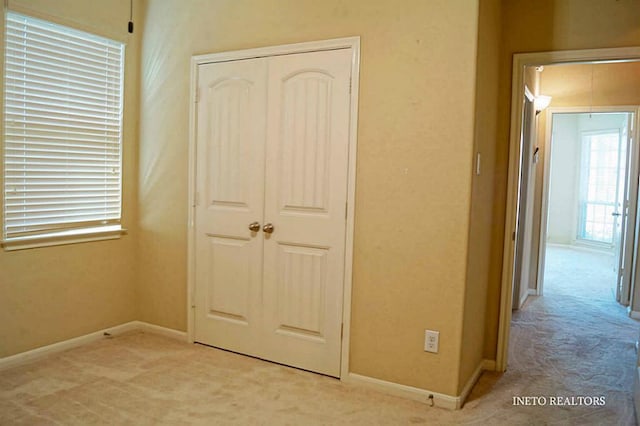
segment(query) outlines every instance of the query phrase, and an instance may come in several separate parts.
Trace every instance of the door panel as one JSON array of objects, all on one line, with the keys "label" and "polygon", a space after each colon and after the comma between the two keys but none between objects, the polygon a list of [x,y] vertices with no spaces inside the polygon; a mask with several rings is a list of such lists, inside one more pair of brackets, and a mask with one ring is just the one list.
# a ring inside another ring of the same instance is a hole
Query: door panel
[{"label": "door panel", "polygon": [[350,49],[281,56],[269,63],[269,107],[265,175],[265,222],[274,224],[273,234],[265,234],[264,257],[264,317],[272,353],[287,364],[339,377],[341,336],[347,188],[348,138],[350,97],[349,92],[351,61]]},{"label": "door panel", "polygon": [[324,317],[323,313],[324,297],[326,289],[327,265],[327,250],[323,249],[285,245],[285,243],[278,246],[278,257],[277,304],[276,308],[277,324],[276,333],[318,340],[324,343]]},{"label": "door panel", "polygon": [[303,71],[282,79],[280,90],[283,97],[280,148],[282,155],[281,167],[282,185],[280,189],[281,209],[301,213],[309,212],[320,213],[327,213],[327,198],[329,186],[329,156],[330,118],[328,114],[330,108],[332,77],[323,73],[312,71]]},{"label": "door panel", "polygon": [[[207,310],[206,314],[214,319],[240,322],[244,325],[248,325],[248,319],[251,315],[249,310],[250,302],[251,276],[250,272],[251,246],[249,239],[241,239],[214,237],[208,237],[209,245],[208,257],[204,261],[208,263],[206,290]],[[234,285],[228,285],[232,281]]]},{"label": "door panel", "polygon": [[263,238],[261,233],[248,230],[249,223],[262,221],[264,200],[264,144],[267,64],[265,59],[247,60],[203,65],[199,66],[199,92],[197,134],[197,173],[196,184],[199,201],[196,210],[196,284],[195,341],[260,357],[261,317],[262,253]]}]

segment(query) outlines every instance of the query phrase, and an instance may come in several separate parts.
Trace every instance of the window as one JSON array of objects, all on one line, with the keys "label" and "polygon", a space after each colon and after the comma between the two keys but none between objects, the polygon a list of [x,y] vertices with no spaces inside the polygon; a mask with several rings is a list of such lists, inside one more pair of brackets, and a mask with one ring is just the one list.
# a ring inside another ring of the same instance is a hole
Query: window
[{"label": "window", "polygon": [[3,200],[3,246],[7,249],[36,245],[49,245],[73,240],[109,238],[120,234],[121,204],[121,159],[124,44],[66,27],[12,12],[7,12],[5,45],[3,164],[4,177]]},{"label": "window", "polygon": [[615,218],[614,214],[618,205],[618,193],[622,186],[620,168],[621,160],[624,156],[621,147],[619,130],[595,133],[591,132],[585,132],[582,137],[582,144],[583,150],[581,172],[580,220],[578,235],[579,239],[600,243],[613,244],[614,240]]}]

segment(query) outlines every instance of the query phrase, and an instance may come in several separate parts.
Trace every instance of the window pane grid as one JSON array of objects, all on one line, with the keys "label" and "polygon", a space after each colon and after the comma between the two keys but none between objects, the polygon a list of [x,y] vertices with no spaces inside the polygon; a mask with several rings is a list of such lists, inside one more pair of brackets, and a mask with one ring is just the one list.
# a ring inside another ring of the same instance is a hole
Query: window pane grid
[{"label": "window pane grid", "polygon": [[4,147],[3,153],[4,171],[4,239],[96,226],[120,223],[121,210],[122,73],[125,47],[121,43],[12,12],[8,12],[5,38]]},{"label": "window pane grid", "polygon": [[615,220],[613,214],[616,210],[617,200],[620,150],[620,138],[618,133],[603,133],[601,134],[589,134],[584,137],[585,142],[583,146],[586,152],[583,158],[583,164],[586,186],[583,190],[584,194],[581,200],[581,209],[579,235],[580,239],[612,244],[614,240],[614,228]]}]

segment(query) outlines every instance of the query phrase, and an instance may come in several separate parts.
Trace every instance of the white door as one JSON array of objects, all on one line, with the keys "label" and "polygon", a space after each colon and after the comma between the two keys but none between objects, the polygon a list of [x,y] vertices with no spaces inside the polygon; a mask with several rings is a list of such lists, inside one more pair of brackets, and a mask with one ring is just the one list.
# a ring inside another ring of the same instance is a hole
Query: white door
[{"label": "white door", "polygon": [[266,160],[265,223],[273,225],[273,233],[266,234],[264,254],[264,292],[265,324],[273,357],[283,363],[335,376],[339,376],[342,311],[347,189],[348,144],[351,54],[348,49],[281,56],[269,63],[269,113]]},{"label": "white door", "polygon": [[264,148],[266,121],[265,117],[267,64],[265,58],[203,65],[199,67],[199,101],[197,107],[197,152],[196,179],[197,205],[195,215],[196,253],[196,279],[195,340],[200,342],[260,357],[262,262],[262,232],[253,232],[247,227],[253,222],[261,223],[264,209]]},{"label": "white door", "polygon": [[636,192],[637,180],[633,178],[636,174],[637,163],[633,161],[633,136],[632,127],[634,114],[628,113],[625,118],[625,122],[621,128],[620,137],[620,156],[618,172],[618,184],[617,207],[613,214],[615,219],[615,227],[614,248],[616,256],[615,265],[617,273],[616,300],[624,305],[629,305],[631,297],[631,282],[633,251],[635,224],[633,220],[636,210],[636,201],[634,196]]},{"label": "white door", "polygon": [[521,170],[517,222],[513,291],[512,309],[520,309],[526,300],[528,294],[531,271],[531,263],[533,219],[533,208],[536,168],[533,160],[535,139],[535,111],[532,97],[525,96],[523,110],[523,125],[521,137]]},{"label": "white door", "polygon": [[[348,162],[351,50],[343,49],[203,65],[199,69],[199,88],[197,150],[197,189],[199,204],[196,210],[196,290],[195,341],[338,377],[340,364]],[[255,233],[249,229],[250,224],[260,224]]]}]

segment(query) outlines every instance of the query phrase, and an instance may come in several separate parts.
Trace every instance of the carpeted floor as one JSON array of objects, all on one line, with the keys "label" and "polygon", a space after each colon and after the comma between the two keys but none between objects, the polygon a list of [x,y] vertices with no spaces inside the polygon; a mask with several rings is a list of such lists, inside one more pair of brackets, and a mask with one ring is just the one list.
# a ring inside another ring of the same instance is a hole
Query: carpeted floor
[{"label": "carpeted floor", "polygon": [[[567,258],[557,261],[550,259],[544,297],[531,298],[524,308],[513,316],[509,370],[504,374],[485,372],[462,410],[454,412],[344,384],[337,380],[211,348],[183,343],[152,334],[138,332],[106,339],[25,365],[0,372],[0,424],[49,425],[129,424],[282,425],[348,424],[375,425],[426,424],[528,425],[557,424],[593,425],[612,424],[630,425],[635,423],[631,396],[635,359],[634,343],[638,334],[638,326],[612,298],[590,298],[569,289],[583,287],[580,278],[590,274],[579,269],[570,274],[559,273],[564,283],[554,282],[553,264],[567,268]],[[513,396],[575,397],[582,396],[604,396],[605,406],[513,406]],[[577,265],[593,265],[578,256]]]},{"label": "carpeted floor", "polygon": [[544,288],[544,297],[530,297],[522,310],[514,312],[511,332],[509,368],[503,379],[519,382],[519,392],[529,395],[602,396],[606,397],[606,405],[597,409],[589,408],[558,407],[541,410],[546,414],[551,413],[560,424],[567,422],[574,424],[635,424],[632,394],[636,360],[635,343],[638,338],[640,323],[629,318],[625,308],[616,302],[614,289],[616,277],[611,256],[573,248],[549,245],[547,249]]}]

